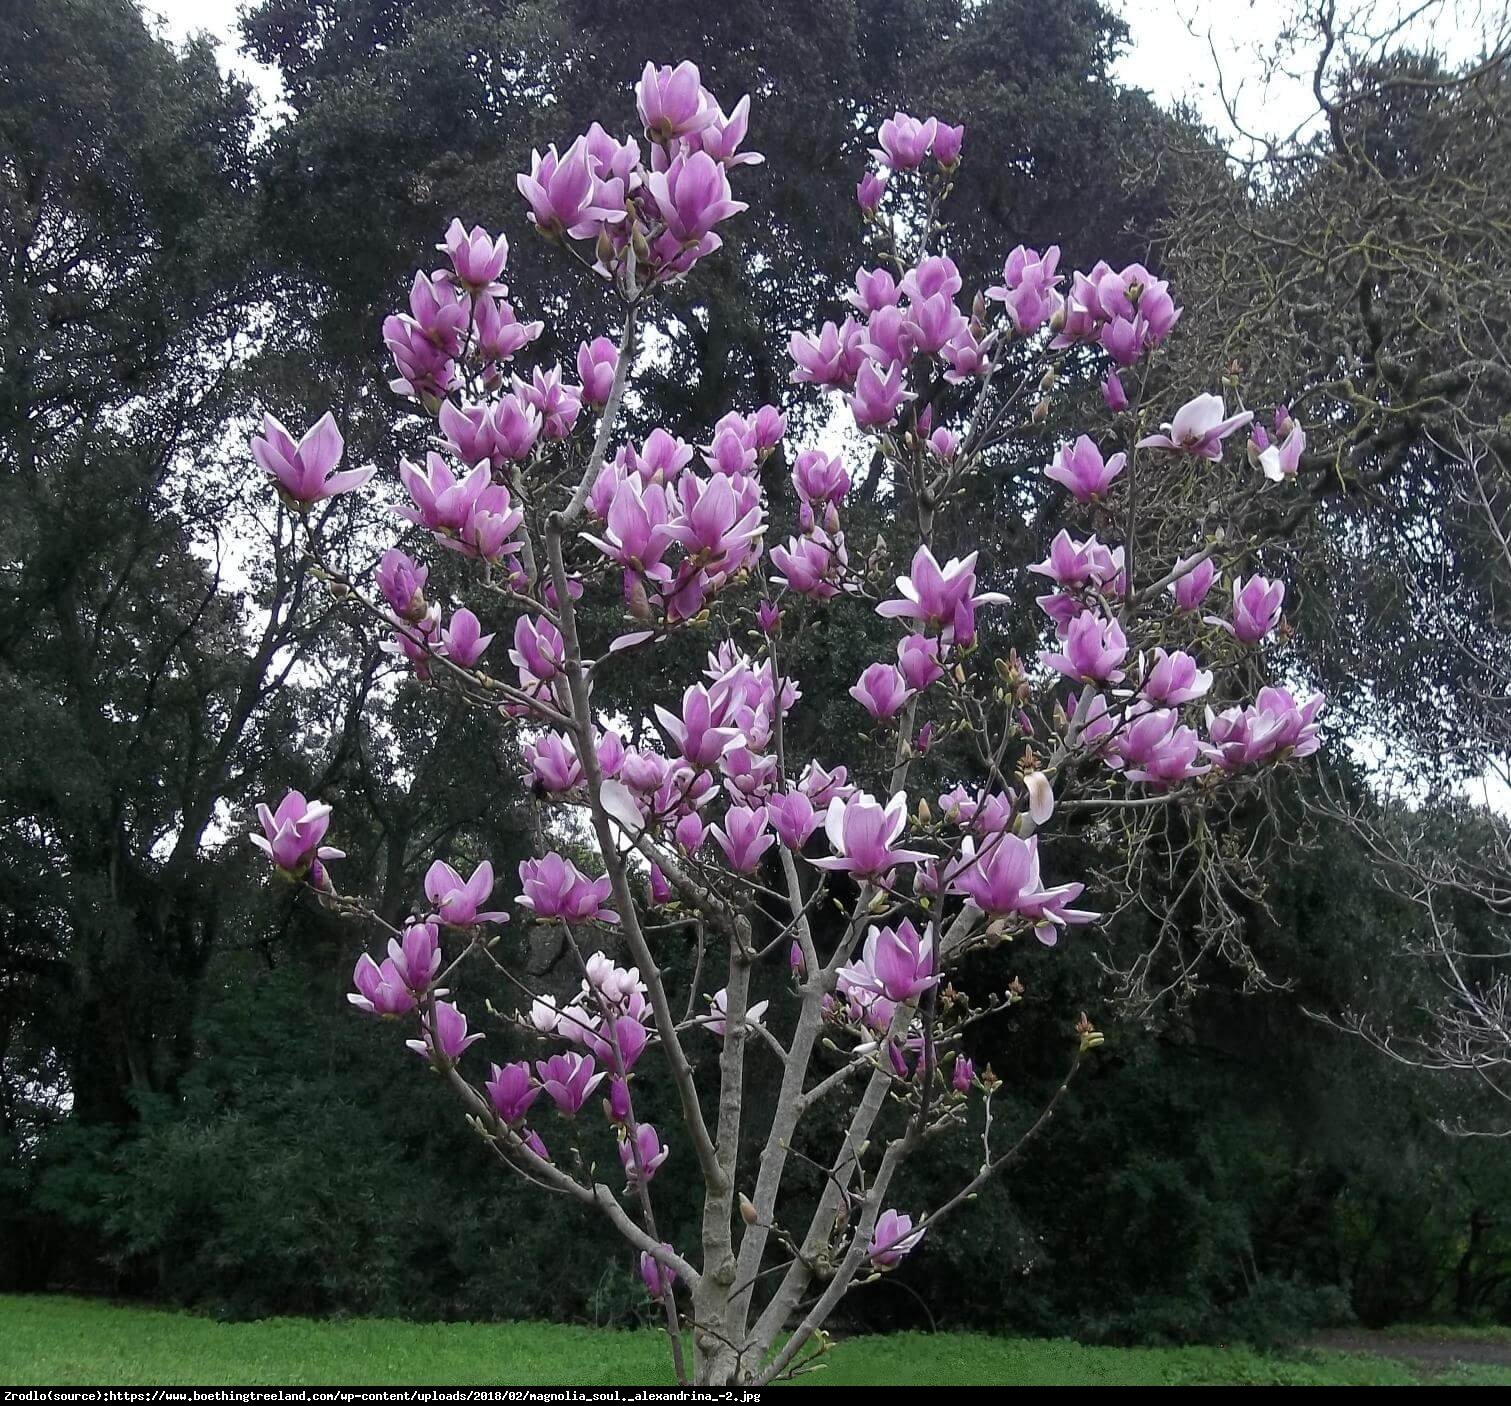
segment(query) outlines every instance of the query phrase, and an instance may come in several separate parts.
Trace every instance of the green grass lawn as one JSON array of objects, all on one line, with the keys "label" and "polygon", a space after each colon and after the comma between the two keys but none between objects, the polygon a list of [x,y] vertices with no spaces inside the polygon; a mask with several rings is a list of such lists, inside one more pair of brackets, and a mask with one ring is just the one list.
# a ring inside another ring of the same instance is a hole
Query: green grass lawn
[{"label": "green grass lawn", "polygon": [[[61,1297],[0,1296],[0,1383],[19,1385],[107,1384],[302,1385],[664,1385],[672,1380],[661,1335],[548,1324],[418,1324],[387,1320],[316,1321],[289,1318],[227,1324],[185,1314]],[[1376,1358],[1312,1352],[1276,1356],[1235,1348],[1126,1349],[1087,1347],[1064,1341],[1020,1340],[961,1334],[902,1334],[846,1340],[827,1355],[825,1369],[801,1379],[804,1384],[863,1385],[1082,1384],[1411,1384],[1421,1380],[1407,1364]],[[1457,1369],[1437,1381],[1511,1385],[1511,1370]]]}]

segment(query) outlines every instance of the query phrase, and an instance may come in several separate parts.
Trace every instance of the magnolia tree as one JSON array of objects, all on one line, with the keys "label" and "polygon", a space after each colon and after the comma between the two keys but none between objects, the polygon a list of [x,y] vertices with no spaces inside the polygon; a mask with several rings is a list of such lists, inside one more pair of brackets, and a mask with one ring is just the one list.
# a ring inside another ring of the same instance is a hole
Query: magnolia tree
[{"label": "magnolia tree", "polygon": [[[780,452],[787,425],[777,406],[726,414],[697,449],[663,427],[631,444],[617,430],[648,307],[721,244],[717,228],[745,209],[730,187],[746,164],[747,99],[726,115],[686,64],[646,68],[636,91],[641,135],[617,140],[597,123],[563,150],[536,154],[517,182],[537,231],[615,293],[623,326],[580,346],[575,371],[519,364],[543,324],[521,321],[505,297],[506,238],[451,224],[440,270],[415,275],[407,311],[384,324],[398,391],[432,417],[437,437],[423,464],[400,461],[405,517],[443,550],[426,566],[393,547],[367,576],[339,567],[322,544],[318,504],[361,487],[373,470],[337,471],[343,440],[329,415],[297,441],[270,417],[252,446],[334,591],[379,621],[416,676],[517,728],[550,849],[519,864],[517,895],[502,897],[487,861],[467,875],[435,862],[420,912],[356,967],[354,1006],[403,1030],[505,1169],[596,1209],[623,1238],[664,1318],[679,1381],[764,1383],[801,1371],[825,1347],[821,1326],[849,1291],[893,1269],[1009,1164],[1063,1096],[1068,1077],[1028,1130],[1006,1140],[990,1115],[997,1079],[961,1053],[962,1030],[1015,1000],[1020,988],[969,997],[954,984],[968,954],[1025,935],[1048,947],[1096,918],[1078,882],[1045,882],[1040,843],[1052,822],[1084,825],[1106,810],[1191,803],[1248,772],[1315,751],[1319,703],[1268,687],[1251,703],[1212,711],[1213,672],[1262,644],[1280,622],[1282,585],[1238,578],[1204,616],[1220,573],[1247,545],[1211,531],[1178,560],[1147,561],[1078,525],[1115,535],[1176,455],[1221,461],[1227,439],[1252,419],[1203,394],[1147,435],[1122,378],[1156,352],[1180,317],[1167,286],[1140,266],[1061,275],[1058,250],[1012,249],[999,282],[966,301],[938,216],[961,155],[963,128],[899,113],[884,123],[857,197],[875,266],[859,269],[842,319],[790,338],[797,393],[835,397],[834,445],[858,440],[885,462],[896,584],[846,550],[847,454],[820,447]],[[978,588],[976,552],[941,561],[935,533],[996,447],[1043,417],[1045,392],[1067,360],[1099,369],[1117,453],[1083,434],[1046,467],[1069,522],[1039,566],[1047,647],[1032,665],[979,649],[977,615],[1006,599]],[[857,769],[790,752],[783,729],[803,694],[783,655],[818,614],[871,611],[895,625],[895,652],[867,667],[850,691],[875,750]],[[281,873],[356,920],[384,926],[368,906],[332,883],[328,806],[290,793],[253,836]],[[706,670],[677,697],[643,698],[643,718],[600,713],[594,687],[689,630],[714,635]],[[980,1170],[929,1205],[894,1205],[897,1169],[937,1137],[960,1133],[983,1103]],[[448,985],[462,962],[481,962],[509,1000],[487,1010],[536,1056],[490,1067]],[[567,1000],[531,987],[501,927],[516,918],[560,931],[580,968],[581,989]],[[704,1191],[698,1243],[670,1244],[657,1229],[656,1174],[670,1155],[695,1161]],[[818,1105],[841,1104],[843,1135],[823,1154],[817,1193],[782,1195],[801,1123]],[[1249,455],[1274,480],[1294,472],[1303,436],[1283,413]],[[908,789],[919,758],[948,742],[959,783],[932,802]],[[680,1122],[657,1128],[637,1115],[637,1095],[655,1065],[674,1088]],[[772,532],[762,479],[789,462],[797,519]],[[759,1137],[747,1127],[747,1061],[780,1086]],[[589,650],[591,602],[623,608],[623,633]],[[674,991],[662,973],[672,942],[698,955],[690,985]],[[441,564],[478,607],[444,610],[428,574]],[[1067,1049],[1071,1073],[1101,1038],[1082,1016]],[[776,986],[791,988],[791,1020],[764,1022]]]}]

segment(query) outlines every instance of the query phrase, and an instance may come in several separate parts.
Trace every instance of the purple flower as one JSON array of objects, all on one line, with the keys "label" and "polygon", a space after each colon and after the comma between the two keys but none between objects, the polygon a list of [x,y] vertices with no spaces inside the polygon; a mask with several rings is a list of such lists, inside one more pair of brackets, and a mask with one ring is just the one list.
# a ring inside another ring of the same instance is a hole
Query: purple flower
[{"label": "purple flower", "polygon": [[1103,618],[1096,610],[1084,610],[1068,623],[1062,652],[1040,652],[1040,663],[1078,681],[1118,683],[1124,676],[1120,666],[1128,652],[1127,640],[1117,620]]},{"label": "purple flower", "polygon": [[636,104],[644,129],[652,139],[661,142],[699,132],[718,116],[717,107],[702,86],[698,68],[690,62],[684,61],[674,67],[667,65],[659,68],[648,62],[636,87]]},{"label": "purple flower", "polygon": [[531,1078],[528,1061],[519,1061],[504,1066],[492,1065],[491,1076],[485,1086],[489,1098],[499,1117],[506,1123],[512,1125],[520,1123],[541,1092],[540,1088]]},{"label": "purple flower", "polygon": [[1257,644],[1276,628],[1279,622],[1285,595],[1284,582],[1273,581],[1256,574],[1245,581],[1235,579],[1233,587],[1233,617],[1231,623],[1215,617],[1207,617],[1208,623],[1215,624],[1246,644]]},{"label": "purple flower", "polygon": [[1127,775],[1130,780],[1150,783],[1161,789],[1209,772],[1210,767],[1194,765],[1201,748],[1200,739],[1192,728],[1181,726],[1175,728],[1151,751],[1141,767],[1128,770]]},{"label": "purple flower", "polygon": [[566,234],[575,239],[595,238],[602,227],[624,220],[622,181],[599,182],[594,175],[584,138],[579,137],[562,156],[553,144],[544,155],[532,150],[530,173],[516,176],[517,187],[531,207],[530,219],[543,233],[554,235]]},{"label": "purple flower", "polygon": [[376,582],[385,599],[399,618],[412,623],[424,617],[428,608],[423,593],[428,576],[428,568],[417,564],[406,554],[397,548],[391,548],[385,551],[375,574]]},{"label": "purple flower", "polygon": [[[927,546],[920,546],[914,556],[909,576],[895,578],[900,598],[883,602],[877,606],[877,613],[885,617],[913,619],[937,626],[944,641],[958,640],[963,643],[974,637],[974,611],[977,606],[1004,603],[1008,597],[995,593],[975,594],[975,552],[963,559],[952,558],[942,567]],[[969,627],[969,634],[962,634],[962,627]]]},{"label": "purple flower", "polygon": [[733,200],[725,168],[704,151],[675,157],[664,172],[651,172],[646,178],[646,187],[669,233],[682,244],[697,244],[720,222],[747,209],[747,203]]},{"label": "purple flower", "polygon": [[881,124],[878,134],[879,147],[872,153],[893,171],[917,169],[926,158],[937,134],[939,124],[935,118],[920,120],[898,110]]},{"label": "purple flower", "polygon": [[1289,432],[1277,443],[1269,442],[1262,428],[1256,426],[1251,454],[1268,480],[1278,482],[1297,473],[1306,444],[1306,436],[1300,426],[1292,423]]},{"label": "purple flower", "polygon": [[494,637],[491,633],[483,636],[478,618],[468,609],[464,608],[453,614],[448,627],[442,631],[439,652],[461,668],[469,669],[475,666]]},{"label": "purple flower", "polygon": [[884,196],[889,173],[867,171],[857,186],[857,202],[864,216],[873,215]]},{"label": "purple flower", "polygon": [[1082,435],[1071,445],[1061,445],[1051,467],[1045,470],[1045,476],[1065,486],[1079,502],[1086,503],[1105,495],[1112,482],[1121,474],[1126,463],[1126,454],[1118,453],[1104,461],[1102,454],[1088,436]]},{"label": "purple flower", "polygon": [[450,1002],[436,1001],[430,1019],[422,1021],[422,1038],[406,1041],[406,1046],[423,1057],[432,1059],[438,1054],[448,1061],[455,1063],[468,1047],[485,1037],[480,1033],[468,1035],[466,1017]]},{"label": "purple flower", "polygon": [[278,869],[294,878],[302,878],[307,872],[314,878],[322,860],[345,858],[344,851],[320,845],[328,827],[332,808],[327,804],[307,801],[301,793],[290,790],[274,812],[264,804],[259,804],[256,812],[263,831],[262,835],[250,835],[251,841],[268,855]]},{"label": "purple flower", "polygon": [[1199,608],[1209,591],[1216,575],[1216,565],[1208,556],[1176,578],[1170,587],[1177,609],[1184,611],[1193,611]]},{"label": "purple flower", "polygon": [[541,791],[550,794],[566,792],[580,784],[583,778],[582,767],[571,739],[559,733],[546,733],[537,740],[526,743],[521,751],[530,770],[528,776]]},{"label": "purple flower", "polygon": [[1224,404],[1220,395],[1202,394],[1182,405],[1171,422],[1165,422],[1163,434],[1147,436],[1136,442],[1139,448],[1154,447],[1187,453],[1215,461],[1222,458],[1222,441],[1254,418],[1248,411],[1224,419]]},{"label": "purple flower", "polygon": [[1183,651],[1167,654],[1163,648],[1156,648],[1152,659],[1144,673],[1139,692],[1142,697],[1151,703],[1172,707],[1204,696],[1210,689],[1213,679],[1212,671],[1201,671],[1195,658]]},{"label": "purple flower", "polygon": [[275,481],[284,497],[300,508],[361,487],[375,471],[372,467],[333,473],[343,454],[344,442],[332,415],[328,411],[296,444],[284,426],[269,413],[263,416],[263,434],[251,439],[251,451],[255,460]]},{"label": "purple flower", "polygon": [[973,1061],[964,1055],[958,1055],[954,1063],[952,1074],[952,1088],[959,1093],[967,1093],[971,1087],[975,1076],[975,1069]]},{"label": "purple flower", "polygon": [[849,689],[849,693],[877,721],[887,721],[895,717],[913,695],[913,690],[908,687],[901,670],[896,666],[877,662],[869,666],[863,673],[859,681]]},{"label": "purple flower", "polygon": [[575,923],[595,920],[610,923],[618,923],[619,914],[603,906],[611,894],[611,880],[607,875],[592,881],[579,871],[573,863],[552,851],[541,858],[522,861],[519,865],[519,876],[523,891],[518,902],[542,920],[560,919]]},{"label": "purple flower", "polygon": [[801,850],[818,826],[817,812],[811,799],[801,791],[789,791],[770,796],[765,807],[772,827],[782,844],[796,851]]},{"label": "purple flower", "polygon": [[896,1265],[921,1242],[927,1232],[926,1226],[914,1231],[911,1217],[888,1208],[877,1218],[868,1252],[871,1263],[879,1268],[890,1268]]},{"label": "purple flower", "polygon": [[912,690],[926,689],[943,676],[944,670],[940,660],[940,643],[938,639],[920,634],[910,634],[898,642],[898,668],[908,688]]},{"label": "purple flower", "polygon": [[611,392],[619,357],[617,345],[609,337],[601,336],[592,341],[580,343],[576,362],[579,378],[582,382],[581,395],[585,403],[601,408],[607,403]]},{"label": "purple flower", "polygon": [[737,872],[747,874],[754,873],[764,852],[774,843],[774,838],[769,832],[769,819],[765,807],[747,808],[733,805],[725,815],[723,827],[715,825],[711,832],[731,867]]},{"label": "purple flower", "polygon": [[951,126],[939,121],[931,149],[934,159],[945,169],[951,169],[958,164],[962,147],[965,128],[963,124]]},{"label": "purple flower", "polygon": [[494,886],[492,864],[485,860],[478,865],[466,882],[449,864],[438,860],[431,865],[425,877],[424,887],[427,898],[435,906],[438,918],[449,925],[463,927],[478,923],[505,923],[509,921],[507,912],[479,911],[490,895]]},{"label": "purple flower", "polygon": [[812,861],[816,867],[853,873],[859,878],[880,878],[901,863],[916,863],[929,857],[926,853],[894,847],[907,821],[907,795],[898,791],[884,806],[868,794],[856,793],[845,799],[835,796],[829,803],[825,819],[825,828],[833,856]]},{"label": "purple flower", "polygon": [[410,991],[420,994],[427,990],[440,967],[441,955],[438,929],[432,921],[409,925],[404,931],[401,939],[390,939],[388,946],[389,961],[398,977]]},{"label": "purple flower", "polygon": [[648,1184],[669,1154],[669,1150],[661,1141],[654,1127],[646,1122],[637,1127],[633,1141],[626,1137],[621,1137],[618,1147],[628,1186],[633,1187],[641,1182]]},{"label": "purple flower", "polygon": [[496,239],[480,226],[475,226],[469,234],[459,219],[453,219],[446,233],[445,240],[436,247],[449,256],[456,279],[472,293],[503,291],[495,286],[507,263],[508,241],[502,233]]},{"label": "purple flower", "polygon": [[[649,1251],[642,1251],[639,1261],[640,1276],[650,1296],[654,1299],[661,1299],[670,1294],[677,1279],[677,1272],[673,1267],[664,1263]],[[670,1254],[672,1247],[664,1242],[661,1248]]]},{"label": "purple flower", "polygon": [[852,986],[865,989],[869,982],[872,989],[894,1003],[908,1002],[938,983],[935,971],[935,939],[932,925],[927,925],[921,935],[906,918],[896,928],[886,927],[872,928],[864,944],[862,962],[845,969],[847,982]]},{"label": "purple flower", "polygon": [[863,429],[880,427],[890,424],[902,406],[914,396],[903,388],[903,365],[896,361],[884,372],[868,359],[862,363],[857,371],[854,392],[849,398],[849,404],[857,425]]},{"label": "purple flower", "polygon": [[1215,715],[1208,709],[1207,724],[1211,745],[1209,749],[1224,770],[1231,771],[1273,760],[1283,755],[1309,756],[1319,748],[1320,742],[1315,721],[1324,704],[1323,694],[1316,693],[1303,704],[1298,704],[1290,692],[1282,688],[1267,687],[1261,690],[1256,703],[1247,708],[1235,707]]},{"label": "purple flower", "polygon": [[353,975],[353,982],[358,991],[347,995],[348,1001],[360,1010],[380,1016],[404,1015],[415,1008],[415,999],[391,959],[386,959],[380,966],[365,952],[358,960]]},{"label": "purple flower", "polygon": [[537,1061],[535,1068],[542,1087],[561,1112],[571,1117],[580,1111],[593,1091],[605,1076],[603,1072],[596,1072],[593,1056],[569,1052],[556,1055],[545,1061]]},{"label": "purple flower", "polygon": [[522,615],[517,621],[514,633],[514,647],[510,652],[510,659],[520,671],[522,677],[533,683],[545,683],[555,679],[562,670],[565,658],[565,645],[559,629],[543,616],[534,618]]},{"label": "purple flower", "polygon": [[1101,387],[1104,402],[1113,413],[1120,413],[1128,409],[1130,403],[1118,372],[1114,370],[1108,374]]},{"label": "purple flower", "polygon": [[1073,883],[1046,890],[1041,885],[1037,834],[1025,840],[1011,833],[1002,833],[985,840],[978,855],[973,839],[968,835],[962,843],[961,860],[950,880],[952,890],[965,895],[983,912],[992,916],[1018,915],[1033,921],[1036,935],[1045,945],[1055,945],[1058,926],[1091,922],[1097,914],[1067,907],[1083,892],[1084,884]]}]

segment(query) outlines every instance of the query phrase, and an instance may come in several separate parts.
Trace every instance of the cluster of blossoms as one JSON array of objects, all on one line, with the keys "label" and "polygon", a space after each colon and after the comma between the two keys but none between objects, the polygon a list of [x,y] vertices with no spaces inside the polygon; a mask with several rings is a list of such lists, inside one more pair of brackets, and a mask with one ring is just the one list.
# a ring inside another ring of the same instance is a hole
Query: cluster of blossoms
[{"label": "cluster of blossoms", "polygon": [[[524,782],[541,811],[539,834],[592,836],[590,874],[558,849],[520,863],[517,902],[523,920],[563,933],[582,970],[577,990],[563,997],[511,977],[528,997],[501,1019],[537,1056],[463,1073],[466,1052],[480,1039],[452,996],[452,973],[472,953],[506,951],[486,860],[467,877],[438,860],[424,878],[425,905],[378,956],[363,953],[350,1000],[365,1013],[402,1022],[509,1167],[602,1210],[637,1251],[642,1278],[678,1342],[677,1285],[690,1290],[700,1334],[700,1381],[743,1371],[728,1344],[745,1341],[765,1381],[789,1367],[818,1320],[776,1343],[817,1261],[836,1267],[825,1294],[896,1266],[966,1194],[916,1218],[883,1204],[895,1163],[925,1136],[964,1118],[998,1081],[964,1051],[965,1030],[982,1013],[1016,1000],[1017,987],[975,1009],[945,979],[970,949],[1031,934],[1047,947],[1095,920],[1081,882],[1057,879],[1040,834],[1058,814],[1093,812],[1136,789],[1142,805],[1195,798],[1242,771],[1315,751],[1321,699],[1265,687],[1251,704],[1224,689],[1223,666],[1281,624],[1284,586],[1258,575],[1234,578],[1231,612],[1202,616],[1219,574],[1217,543],[1134,576],[1132,545],[1062,529],[1030,571],[1048,582],[1038,669],[985,657],[979,618],[1010,598],[982,587],[976,553],[938,546],[935,514],[1018,428],[996,383],[1002,365],[1091,363],[1116,414],[1130,409],[1119,373],[1163,344],[1181,316],[1166,284],[1138,264],[1060,275],[1060,250],[1016,247],[995,284],[969,296],[930,216],[961,159],[964,128],[899,112],[880,126],[875,168],[857,192],[878,257],[856,272],[849,314],[791,339],[792,382],[842,396],[856,430],[894,470],[899,513],[917,522],[909,549],[881,576],[886,544],[852,567],[843,529],[853,476],[842,453],[790,446],[780,406],[763,405],[684,439],[663,426],[627,439],[617,424],[644,299],[720,246],[714,227],[743,209],[728,186],[733,168],[761,158],[743,152],[749,101],[724,114],[691,65],[647,66],[636,91],[643,137],[612,138],[598,124],[518,177],[534,226],[610,283],[626,310],[619,340],[597,335],[579,346],[573,381],[561,366],[509,368],[544,328],[519,322],[504,285],[504,237],[453,223],[442,245],[449,267],[416,275],[408,308],[383,331],[399,371],[397,393],[416,399],[435,420],[424,465],[402,460],[400,518],[443,550],[429,566],[394,544],[373,570],[375,597],[333,567],[326,574],[393,632],[389,647],[422,680],[519,727]],[[716,1226],[733,1221],[734,1149],[717,1142],[699,1101],[685,1036],[715,1045],[720,1138],[739,1140],[744,1047],[770,1045],[780,1053],[782,1088],[737,1247],[706,1228],[705,1265],[659,1238],[650,1185],[674,1149],[634,1112],[652,1047],[667,1061]],[[870,722],[868,760],[854,767],[788,756],[787,721],[803,698],[781,655],[812,615],[859,605],[896,632],[848,691]],[[1065,443],[1042,472],[1105,536],[1134,474],[1158,474],[1176,455],[1221,462],[1226,440],[1252,418],[1198,396],[1164,427],[1106,455],[1090,433]],[[890,1144],[863,1191],[857,1153],[841,1153],[805,1235],[777,1220],[776,1195],[798,1122],[811,1101],[857,1074],[875,1092],[858,1102],[845,1146],[865,1148],[876,1116],[890,1096],[914,1131]],[[592,705],[599,673],[749,604],[754,644],[722,638],[708,651],[703,675],[669,698],[612,724]],[[329,416],[298,443],[270,418],[253,451],[321,552],[310,504],[362,486],[371,470],[337,471],[342,442]],[[349,912],[322,866],[330,811],[292,792],[256,837],[276,866]],[[651,945],[651,933],[694,930],[729,951],[726,984],[691,993],[679,1020]],[[1305,437],[1282,406],[1249,457],[1279,482],[1300,468]],[[625,1184],[596,1182],[579,1115],[596,1095],[613,1132]],[[768,551],[763,469],[788,461],[797,508],[790,536]],[[447,611],[431,567],[444,560],[514,614],[485,622],[465,606]],[[802,1246],[754,1327],[751,1291],[771,1236]],[[630,627],[592,658],[585,651],[578,600],[618,604]],[[765,954],[780,952],[795,1027],[750,986]],[[536,1124],[554,1110],[572,1155],[553,1154]],[[835,1051],[840,1067],[805,1082],[818,1048]],[[921,797],[914,770],[931,767],[941,785]]]}]

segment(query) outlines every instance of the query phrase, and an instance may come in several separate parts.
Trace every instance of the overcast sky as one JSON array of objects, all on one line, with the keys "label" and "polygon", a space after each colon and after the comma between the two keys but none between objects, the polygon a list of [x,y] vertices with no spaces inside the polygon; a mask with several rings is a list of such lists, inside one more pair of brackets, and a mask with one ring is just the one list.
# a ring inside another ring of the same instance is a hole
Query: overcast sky
[{"label": "overcast sky", "polygon": [[[1217,130],[1230,131],[1216,78],[1218,65],[1213,50],[1220,56],[1225,84],[1247,130],[1270,136],[1287,134],[1314,111],[1306,74],[1287,71],[1274,52],[1277,29],[1292,7],[1288,0],[1109,0],[1130,26],[1131,44],[1118,65],[1118,77],[1129,85],[1147,89],[1162,105],[1188,98]],[[277,75],[237,53],[236,14],[246,0],[146,0],[145,8],[160,16],[169,35],[178,39],[195,30],[208,30],[220,41],[222,63],[250,80],[268,100],[277,98]],[[1415,27],[1414,38],[1442,46],[1452,58],[1469,57],[1479,49],[1477,18],[1486,0],[1441,0]],[[1408,0],[1339,0],[1345,13],[1367,4],[1392,11]],[[1501,7],[1490,0],[1491,14]]]}]

